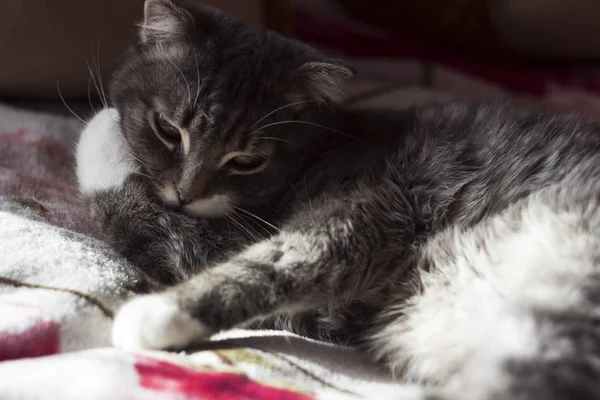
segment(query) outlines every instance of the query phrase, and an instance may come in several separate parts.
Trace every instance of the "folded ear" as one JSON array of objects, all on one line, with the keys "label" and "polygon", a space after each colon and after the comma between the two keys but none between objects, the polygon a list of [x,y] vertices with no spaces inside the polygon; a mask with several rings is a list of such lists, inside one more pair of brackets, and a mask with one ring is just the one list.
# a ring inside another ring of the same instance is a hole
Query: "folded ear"
[{"label": "folded ear", "polygon": [[146,0],[144,7],[144,21],[141,26],[139,34],[142,42],[153,42],[166,41],[180,39],[191,33],[194,26],[194,19],[191,13],[181,4],[179,0]]},{"label": "folded ear", "polygon": [[343,99],[344,91],[345,81],[355,75],[354,70],[341,62],[333,61],[309,61],[297,68],[292,75],[292,79],[296,82],[294,96],[308,97],[319,102],[339,102]]}]

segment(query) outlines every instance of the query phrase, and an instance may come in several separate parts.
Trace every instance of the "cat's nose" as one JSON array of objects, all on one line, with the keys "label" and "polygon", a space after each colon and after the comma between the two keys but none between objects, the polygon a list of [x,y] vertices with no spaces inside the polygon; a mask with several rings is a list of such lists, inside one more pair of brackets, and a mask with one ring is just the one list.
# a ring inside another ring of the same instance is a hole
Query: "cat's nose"
[{"label": "cat's nose", "polygon": [[180,204],[183,206],[189,204],[193,201],[193,198],[180,190],[179,188],[176,188]]}]

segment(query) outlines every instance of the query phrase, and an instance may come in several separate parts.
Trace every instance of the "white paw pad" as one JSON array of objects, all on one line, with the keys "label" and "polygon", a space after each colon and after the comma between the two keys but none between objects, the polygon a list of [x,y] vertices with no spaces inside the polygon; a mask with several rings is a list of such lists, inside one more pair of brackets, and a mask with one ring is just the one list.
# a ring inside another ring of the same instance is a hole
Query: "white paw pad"
[{"label": "white paw pad", "polygon": [[129,175],[137,171],[138,167],[119,131],[119,115],[117,110],[113,108],[105,108],[97,114],[89,121],[81,134],[76,153],[77,175],[80,189],[83,194],[92,194],[97,191],[120,187]]},{"label": "white paw pad", "polygon": [[170,297],[163,295],[149,295],[138,297],[127,303],[120,309],[115,318],[112,331],[112,342],[115,347],[131,350],[183,348],[200,339],[208,337],[212,332],[209,328],[180,309]]}]

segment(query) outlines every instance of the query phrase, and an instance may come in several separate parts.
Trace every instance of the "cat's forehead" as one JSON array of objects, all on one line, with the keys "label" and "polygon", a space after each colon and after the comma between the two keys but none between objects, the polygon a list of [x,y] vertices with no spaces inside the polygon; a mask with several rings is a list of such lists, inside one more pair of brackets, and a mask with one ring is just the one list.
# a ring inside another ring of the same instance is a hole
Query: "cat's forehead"
[{"label": "cat's forehead", "polygon": [[190,52],[194,50],[192,47],[182,42],[158,42],[152,46],[149,46],[143,49],[143,55],[145,59],[160,62],[170,62],[183,60],[189,56]]},{"label": "cat's forehead", "polygon": [[282,78],[285,75],[274,66],[271,71],[259,62],[255,62],[251,59],[231,59],[220,63],[214,60],[207,60],[207,54],[189,54],[182,46],[172,48],[164,46],[159,55],[154,58],[149,73],[150,87],[155,90],[154,103],[159,110],[179,120],[191,119],[190,123],[202,118],[211,120],[224,113],[229,116],[228,120],[235,119],[243,111],[250,119],[255,112],[260,113],[262,108],[276,106],[285,91],[285,84],[276,78],[278,72]]}]

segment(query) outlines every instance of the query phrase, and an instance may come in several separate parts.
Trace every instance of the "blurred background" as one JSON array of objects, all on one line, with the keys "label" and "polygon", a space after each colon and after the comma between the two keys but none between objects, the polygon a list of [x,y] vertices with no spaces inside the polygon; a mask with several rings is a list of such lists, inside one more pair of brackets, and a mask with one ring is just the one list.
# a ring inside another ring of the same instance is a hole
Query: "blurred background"
[{"label": "blurred background", "polygon": [[[220,8],[256,26],[272,29],[307,42],[336,57],[345,58],[360,74],[350,85],[351,101],[385,104],[400,102],[415,102],[425,98],[486,97],[507,97],[552,108],[575,109],[591,119],[600,120],[600,2],[596,0],[207,0],[203,2]],[[98,87],[105,87],[115,61],[135,35],[135,23],[141,20],[143,0],[1,0],[0,12],[0,102],[64,112],[66,108],[60,97],[76,112],[86,114],[98,101]]]}]

